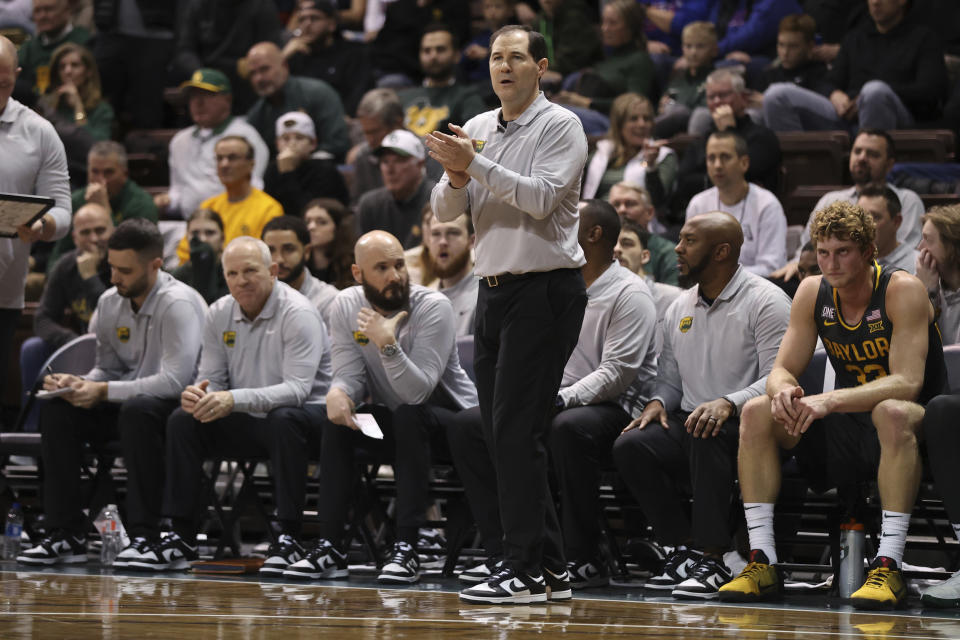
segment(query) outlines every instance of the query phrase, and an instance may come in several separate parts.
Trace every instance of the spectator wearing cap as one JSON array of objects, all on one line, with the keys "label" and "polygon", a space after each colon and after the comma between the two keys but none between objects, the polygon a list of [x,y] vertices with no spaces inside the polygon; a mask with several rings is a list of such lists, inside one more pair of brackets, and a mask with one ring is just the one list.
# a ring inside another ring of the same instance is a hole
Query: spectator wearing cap
[{"label": "spectator wearing cap", "polygon": [[378,158],[384,186],[369,192],[362,197],[357,206],[358,236],[377,229],[387,231],[400,240],[405,250],[415,247],[423,241],[420,220],[422,210],[429,201],[434,182],[425,176],[425,149],[419,138],[414,134],[403,129],[397,129],[386,135],[375,152]]},{"label": "spectator wearing cap", "polygon": [[250,181],[254,187],[262,188],[264,175],[270,156],[267,146],[256,130],[242,118],[232,115],[232,84],[223,72],[209,68],[197,69],[180,87],[185,92],[193,125],[178,132],[172,139],[169,146],[170,191],[154,197],[158,208],[165,209],[168,216],[187,217],[198,208],[202,202],[220,193],[223,187],[218,175],[214,149],[218,141],[227,136],[240,136],[247,140],[254,150],[254,164]]},{"label": "spectator wearing cap", "polygon": [[[259,238],[266,223],[271,219],[283,214],[283,209],[277,201],[263,191],[253,186],[251,180],[254,163],[254,149],[249,141],[239,136],[225,136],[213,146],[218,176],[225,190],[221,193],[202,202],[200,206],[218,213],[223,221],[224,247],[239,236],[251,236]],[[185,235],[176,249],[181,265],[190,258],[188,239]]]},{"label": "spectator wearing cap", "polygon": [[319,79],[331,85],[341,97],[346,113],[354,114],[364,93],[372,84],[372,75],[366,48],[361,44],[344,40],[338,27],[338,12],[335,3],[329,0],[299,0],[294,18],[296,26],[293,35],[283,48],[282,53],[294,75]]},{"label": "spectator wearing cap", "polygon": [[318,150],[326,153],[336,160],[341,160],[349,149],[350,142],[340,98],[334,89],[323,80],[293,76],[279,47],[271,42],[260,42],[251,48],[246,58],[250,81],[259,98],[247,113],[247,120],[261,135],[270,148],[275,144],[275,123],[280,116],[291,111],[302,110],[311,117],[318,133]]},{"label": "spectator wearing cap", "polygon": [[316,198],[332,198],[346,204],[348,200],[347,188],[335,164],[329,158],[316,156],[317,142],[314,123],[306,113],[294,111],[283,115],[276,121],[276,140],[278,154],[268,167],[264,179],[266,192],[280,202],[287,215],[300,216],[308,202]]},{"label": "spectator wearing cap", "polygon": [[247,109],[257,99],[248,86],[241,81],[245,74],[243,59],[249,48],[257,42],[268,41],[279,44],[282,26],[277,15],[277,8],[273,0],[188,0],[178,35],[177,47],[172,64],[175,72],[180,78],[200,67],[214,68],[227,75],[236,88],[234,99],[238,109]]}]

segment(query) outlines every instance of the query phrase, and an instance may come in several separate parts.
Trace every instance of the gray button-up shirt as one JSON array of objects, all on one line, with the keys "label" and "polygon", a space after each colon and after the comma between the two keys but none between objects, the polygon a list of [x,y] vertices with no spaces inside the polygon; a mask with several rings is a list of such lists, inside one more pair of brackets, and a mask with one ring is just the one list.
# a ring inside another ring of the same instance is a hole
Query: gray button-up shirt
[{"label": "gray button-up shirt", "polygon": [[357,405],[370,395],[374,403],[386,405],[391,411],[402,404],[433,404],[469,408],[478,404],[476,389],[460,365],[457,347],[453,311],[448,298],[418,285],[410,285],[409,315],[398,327],[396,337],[399,352],[392,356],[384,356],[374,343],[357,329],[357,314],[362,307],[372,308],[359,285],[340,292],[334,304],[331,316],[331,326],[334,379],[331,386],[343,390]]},{"label": "gray button-up shirt", "polygon": [[272,409],[322,403],[329,388],[331,374],[329,363],[322,367],[322,357],[329,349],[329,342],[318,312],[308,299],[282,282],[275,281],[272,291],[259,315],[253,321],[247,318],[231,294],[220,298],[210,307],[203,336],[203,346],[197,380],[210,379],[208,390],[231,390],[234,400],[234,411],[247,413],[262,418]]},{"label": "gray button-up shirt", "polygon": [[[63,144],[52,125],[46,120],[11,97],[0,115],[0,192],[49,197],[55,199],[55,205],[48,213],[56,223],[55,240],[65,236],[69,231],[72,211],[66,158]],[[30,245],[24,243],[18,238],[0,238],[0,309],[22,309],[24,301],[24,284],[28,268]]]},{"label": "gray button-up shirt", "polygon": [[587,142],[580,120],[569,110],[549,102],[541,93],[518,118],[502,126],[499,121],[500,109],[489,111],[470,119],[463,127],[479,150],[466,171],[472,179],[463,189],[452,188],[445,173],[432,193],[431,206],[438,220],[449,222],[465,212],[472,216],[476,232],[476,275],[485,276],[513,273],[540,272],[563,268],[578,268],[586,262],[577,240],[580,183],[587,154]]},{"label": "gray button-up shirt", "polygon": [[680,408],[689,412],[702,403],[726,397],[736,405],[739,411],[747,401],[765,392],[766,378],[774,363],[781,340],[788,325],[791,302],[788,296],[776,285],[739,267],[735,274],[709,307],[700,296],[698,285],[682,292],[668,310],[663,324],[664,336],[663,350],[658,361],[658,377],[655,396],[669,412]]},{"label": "gray button-up shirt", "polygon": [[85,377],[91,380],[108,382],[107,401],[120,402],[140,394],[163,398],[176,398],[193,379],[200,351],[202,331],[207,305],[198,292],[164,272],[159,272],[156,282],[138,311],[134,312],[129,299],[119,295],[115,287],[104,292],[98,301],[96,326],[97,350],[95,367]]},{"label": "gray button-up shirt", "polygon": [[315,277],[305,269],[304,272],[304,280],[299,289],[299,292],[310,300],[320,314],[323,321],[325,330],[329,327],[330,321],[330,311],[332,304],[339,292],[337,288],[330,284],[320,280]]},{"label": "gray button-up shirt", "polygon": [[656,370],[656,345],[657,313],[651,293],[643,279],[617,263],[613,263],[587,289],[588,301],[578,342],[565,366],[560,393],[566,407],[580,406],[610,401],[617,402],[633,417],[638,416],[652,393]]}]

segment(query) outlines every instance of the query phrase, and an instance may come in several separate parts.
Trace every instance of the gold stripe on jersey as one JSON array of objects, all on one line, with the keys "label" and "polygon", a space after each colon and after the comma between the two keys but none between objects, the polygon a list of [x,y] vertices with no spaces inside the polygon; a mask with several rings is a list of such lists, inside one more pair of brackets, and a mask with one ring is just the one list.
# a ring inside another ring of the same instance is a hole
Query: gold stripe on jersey
[{"label": "gold stripe on jersey", "polygon": [[[838,293],[836,288],[831,287],[833,292],[833,299],[834,307],[837,313],[837,319],[842,327],[852,331],[858,329],[862,323],[862,316],[856,325],[851,326],[846,323],[840,308],[838,297]],[[875,259],[874,261],[875,281],[873,290],[875,293],[878,287],[879,287],[882,267]]]}]

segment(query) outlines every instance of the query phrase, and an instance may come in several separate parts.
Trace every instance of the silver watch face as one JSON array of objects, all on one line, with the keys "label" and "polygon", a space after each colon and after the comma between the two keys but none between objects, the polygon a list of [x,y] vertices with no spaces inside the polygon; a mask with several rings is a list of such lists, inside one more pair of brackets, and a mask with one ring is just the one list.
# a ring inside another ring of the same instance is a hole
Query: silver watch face
[{"label": "silver watch face", "polygon": [[399,347],[395,344],[388,344],[381,348],[381,353],[386,356],[392,356],[396,355],[399,351]]}]

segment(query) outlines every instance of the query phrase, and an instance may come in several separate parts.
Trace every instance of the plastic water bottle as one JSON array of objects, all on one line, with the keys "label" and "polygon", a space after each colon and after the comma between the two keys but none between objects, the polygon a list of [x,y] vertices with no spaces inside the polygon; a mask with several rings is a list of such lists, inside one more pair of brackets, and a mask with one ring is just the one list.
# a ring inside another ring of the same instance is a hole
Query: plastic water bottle
[{"label": "plastic water bottle", "polygon": [[122,545],[121,532],[119,524],[119,516],[115,505],[108,505],[102,513],[101,534],[101,540],[102,544],[100,557],[102,566],[112,566],[115,559],[121,550]]},{"label": "plastic water bottle", "polygon": [[13,560],[20,554],[21,542],[21,535],[23,528],[23,517],[19,502],[14,502],[11,507],[6,517],[2,550],[2,557],[6,560]]},{"label": "plastic water bottle", "polygon": [[841,549],[839,575],[839,595],[843,598],[848,598],[863,585],[864,577],[865,530],[863,524],[852,519],[840,526],[841,534]]}]

